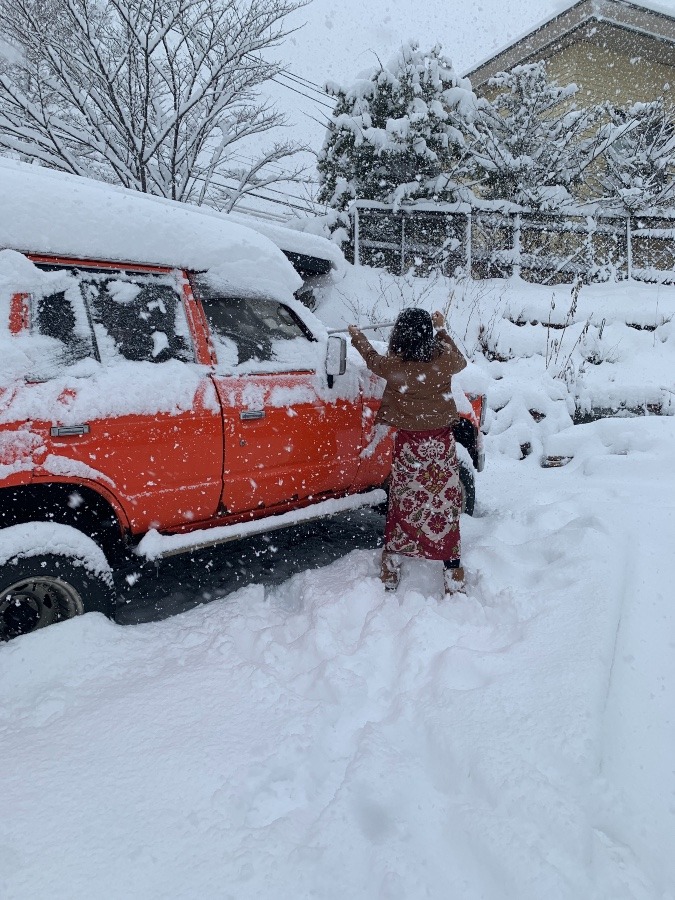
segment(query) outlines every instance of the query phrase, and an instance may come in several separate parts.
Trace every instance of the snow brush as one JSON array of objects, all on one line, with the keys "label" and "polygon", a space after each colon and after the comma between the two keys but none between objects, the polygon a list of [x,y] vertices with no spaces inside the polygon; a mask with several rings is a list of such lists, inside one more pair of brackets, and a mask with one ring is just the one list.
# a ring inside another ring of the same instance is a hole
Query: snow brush
[{"label": "snow brush", "polygon": [[[393,327],[396,322],[384,322],[378,324],[362,326],[358,326],[360,331],[373,330],[380,329],[378,328]],[[328,328],[327,333],[330,334],[343,333],[348,331],[348,327],[329,329]]]}]

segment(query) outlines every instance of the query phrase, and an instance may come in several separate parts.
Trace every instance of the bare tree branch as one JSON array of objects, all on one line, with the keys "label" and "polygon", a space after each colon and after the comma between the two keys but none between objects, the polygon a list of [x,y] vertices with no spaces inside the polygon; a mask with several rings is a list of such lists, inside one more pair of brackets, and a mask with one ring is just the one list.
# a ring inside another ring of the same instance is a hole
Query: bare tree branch
[{"label": "bare tree branch", "polygon": [[0,150],[38,161],[53,168],[122,184],[143,191],[196,203],[217,202],[230,208],[256,187],[303,178],[299,168],[271,172],[270,163],[287,162],[298,148],[288,143],[276,143],[247,166],[233,164],[244,140],[285,124],[282,115],[259,95],[260,86],[284,69],[266,56],[289,34],[285,19],[309,0],[108,0],[107,5],[94,0],[0,0],[0,31],[14,52],[0,70]]}]

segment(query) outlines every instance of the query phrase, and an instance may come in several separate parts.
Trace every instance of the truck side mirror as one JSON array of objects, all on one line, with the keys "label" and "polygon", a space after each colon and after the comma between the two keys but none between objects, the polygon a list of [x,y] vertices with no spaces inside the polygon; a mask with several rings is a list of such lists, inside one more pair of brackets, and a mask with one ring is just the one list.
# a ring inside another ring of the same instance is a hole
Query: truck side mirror
[{"label": "truck side mirror", "polygon": [[326,359],[326,373],[328,377],[328,385],[332,386],[334,376],[344,374],[346,370],[346,363],[347,347],[345,338],[338,335],[328,335]]}]

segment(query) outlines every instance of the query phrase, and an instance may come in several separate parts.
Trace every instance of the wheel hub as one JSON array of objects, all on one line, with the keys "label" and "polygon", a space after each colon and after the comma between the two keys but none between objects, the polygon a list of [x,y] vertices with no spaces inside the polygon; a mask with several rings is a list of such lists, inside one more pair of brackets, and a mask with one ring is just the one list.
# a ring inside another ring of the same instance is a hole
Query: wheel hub
[{"label": "wheel hub", "polygon": [[6,589],[0,595],[0,639],[8,640],[46,626],[61,619],[66,619],[84,612],[82,601],[77,591],[70,585],[58,579],[43,577],[26,579],[17,582]]}]

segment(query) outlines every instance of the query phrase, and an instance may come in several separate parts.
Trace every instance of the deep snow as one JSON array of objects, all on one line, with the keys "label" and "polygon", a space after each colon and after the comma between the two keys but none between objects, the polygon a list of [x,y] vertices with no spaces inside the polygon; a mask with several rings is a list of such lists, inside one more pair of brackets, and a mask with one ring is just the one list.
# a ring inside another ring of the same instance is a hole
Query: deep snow
[{"label": "deep snow", "polygon": [[163,622],[124,628],[93,614],[14,641],[0,649],[2,767],[0,798],[0,896],[8,898],[160,897],[479,898],[604,898],[612,900],[673,897],[675,778],[670,750],[675,739],[672,585],[675,491],[671,471],[675,419],[650,417],[621,422],[635,437],[630,453],[610,441],[558,470],[496,456],[480,478],[480,516],[462,521],[469,581],[466,594],[441,601],[441,573],[433,563],[409,563],[397,596],[386,595],[376,576],[376,551],[355,551],[324,569],[305,572],[272,589],[254,584],[213,603]]}]

